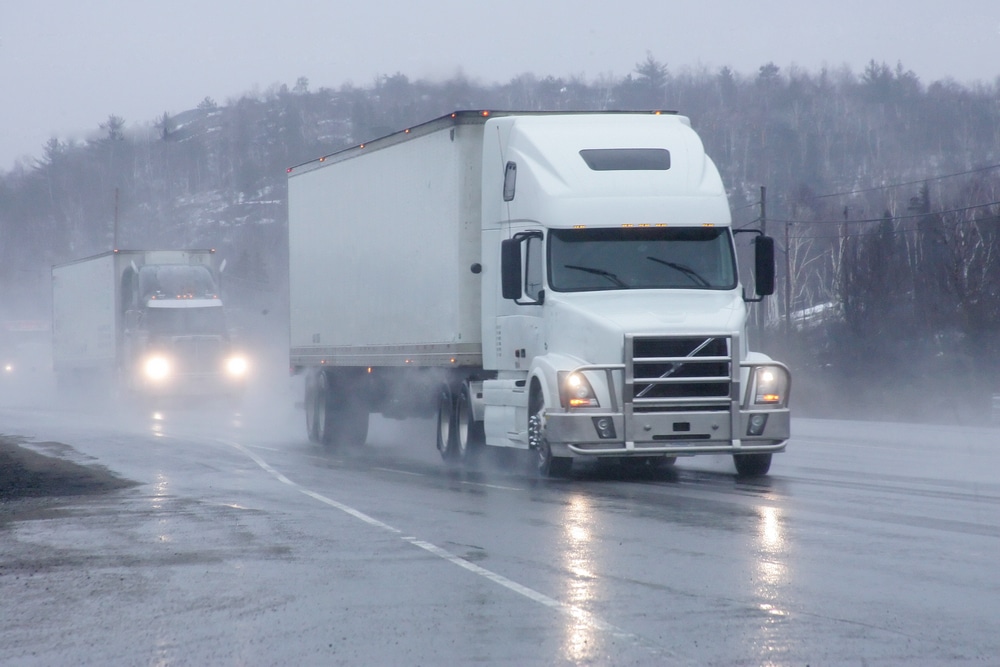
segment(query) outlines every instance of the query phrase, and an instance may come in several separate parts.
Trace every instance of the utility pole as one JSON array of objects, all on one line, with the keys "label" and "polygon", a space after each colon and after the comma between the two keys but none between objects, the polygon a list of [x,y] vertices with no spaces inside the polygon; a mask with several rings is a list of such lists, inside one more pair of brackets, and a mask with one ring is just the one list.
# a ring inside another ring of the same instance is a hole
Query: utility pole
[{"label": "utility pole", "polygon": [[761,185],[760,188],[760,228],[763,235],[766,235],[766,186]]},{"label": "utility pole", "polygon": [[[760,215],[759,213],[760,228],[762,235],[766,235],[766,187],[762,185],[760,188]],[[754,326],[759,331],[762,326],[762,319],[766,316],[761,311],[763,307],[763,303],[757,303],[752,310]]]},{"label": "utility pole", "polygon": [[792,224],[790,221],[785,221],[785,270],[786,274],[784,294],[785,306],[785,329],[786,341],[791,332],[791,308],[792,280],[790,250],[790,228]]},{"label": "utility pole", "polygon": [[119,224],[119,188],[116,186],[115,191],[114,220],[113,237],[113,250],[118,250]]}]

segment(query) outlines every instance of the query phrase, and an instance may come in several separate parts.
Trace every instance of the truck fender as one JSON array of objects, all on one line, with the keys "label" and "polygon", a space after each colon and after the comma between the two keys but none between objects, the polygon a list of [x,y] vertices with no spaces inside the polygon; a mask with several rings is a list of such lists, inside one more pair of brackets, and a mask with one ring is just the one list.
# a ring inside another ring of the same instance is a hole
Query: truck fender
[{"label": "truck fender", "polygon": [[543,403],[546,409],[555,408],[559,406],[558,368],[548,354],[532,360],[528,378],[529,396],[529,411],[532,404],[532,392],[541,391]]}]

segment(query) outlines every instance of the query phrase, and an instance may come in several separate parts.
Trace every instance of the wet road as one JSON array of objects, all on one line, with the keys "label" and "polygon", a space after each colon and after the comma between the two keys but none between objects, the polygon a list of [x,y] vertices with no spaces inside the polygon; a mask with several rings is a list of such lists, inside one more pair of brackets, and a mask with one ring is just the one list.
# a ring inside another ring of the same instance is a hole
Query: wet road
[{"label": "wet road", "polygon": [[630,474],[614,466],[580,466],[569,480],[531,480],[510,457],[491,457],[476,471],[448,468],[436,456],[431,422],[374,420],[368,447],[333,452],[307,442],[290,386],[288,395],[250,397],[242,408],[138,410],[113,416],[103,409],[0,406],[0,433],[33,437],[32,448],[86,464],[99,464],[139,485],[98,496],[9,503],[0,527],[0,665],[127,664],[669,665],[996,664],[1000,657],[1000,446],[998,429],[795,419],[789,451],[776,457],[770,477],[754,482],[738,482],[728,458],[688,458],[668,471]]}]

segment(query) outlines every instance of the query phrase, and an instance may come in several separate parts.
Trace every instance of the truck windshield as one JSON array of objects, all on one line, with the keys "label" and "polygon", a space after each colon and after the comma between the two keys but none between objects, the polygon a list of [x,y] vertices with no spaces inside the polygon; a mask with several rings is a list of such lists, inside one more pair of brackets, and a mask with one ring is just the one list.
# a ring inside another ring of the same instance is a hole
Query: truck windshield
[{"label": "truck windshield", "polygon": [[215,294],[217,290],[211,274],[207,267],[198,265],[145,265],[139,269],[139,286],[141,298],[145,299],[152,295],[164,295],[169,297],[188,296],[200,297]]},{"label": "truck windshield", "polygon": [[226,332],[226,325],[222,306],[207,306],[207,307],[159,308],[148,308],[145,312],[145,328],[154,336],[214,335],[215,336],[224,336]]},{"label": "truck windshield", "polygon": [[639,228],[557,229],[550,230],[548,248],[549,285],[555,291],[580,291],[634,289],[706,289],[727,290],[736,288],[735,256],[728,228],[704,227],[691,228],[673,227],[643,227]]}]

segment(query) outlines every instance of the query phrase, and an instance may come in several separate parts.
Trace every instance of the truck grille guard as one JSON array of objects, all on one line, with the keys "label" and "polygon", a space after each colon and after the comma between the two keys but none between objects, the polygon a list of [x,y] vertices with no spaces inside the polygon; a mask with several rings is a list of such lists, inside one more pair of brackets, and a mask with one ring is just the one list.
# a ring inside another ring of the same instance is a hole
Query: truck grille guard
[{"label": "truck grille guard", "polygon": [[177,337],[169,341],[168,348],[172,353],[179,375],[216,375],[220,373],[223,366],[227,350],[226,342],[219,336],[209,335],[188,335]]},{"label": "truck grille guard", "polygon": [[732,334],[719,335],[638,337],[630,335],[625,336],[625,385],[623,394],[626,411],[630,408],[636,412],[664,412],[695,409],[708,410],[723,410],[740,403],[738,365],[733,363],[733,350],[738,348],[738,337]]},{"label": "truck grille guard", "polygon": [[[781,447],[766,445],[743,446],[736,435],[741,416],[740,367],[750,368],[756,364],[735,362],[734,357],[739,348],[739,336],[733,333],[693,335],[625,336],[625,364],[582,365],[572,372],[604,372],[610,393],[610,413],[622,416],[624,446],[602,447],[595,445],[568,445],[572,452],[589,455],[635,453],[651,454],[729,452],[734,450],[753,451],[774,451]],[[707,435],[681,433],[658,445],[644,442],[636,448],[634,435],[628,430],[635,427],[634,415],[650,414],[693,413],[728,413],[730,440],[713,442]],[[567,408],[565,412],[595,412],[586,408]]]}]

